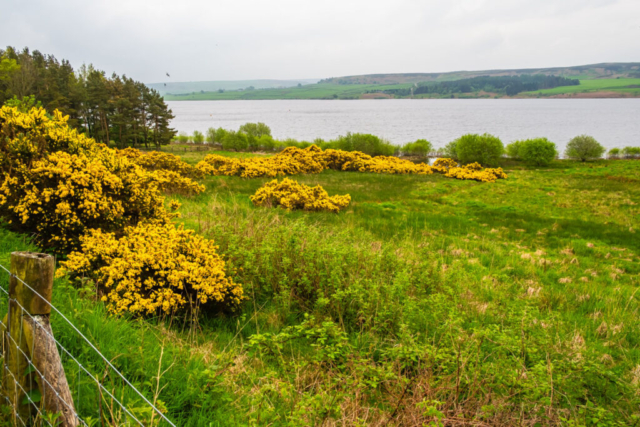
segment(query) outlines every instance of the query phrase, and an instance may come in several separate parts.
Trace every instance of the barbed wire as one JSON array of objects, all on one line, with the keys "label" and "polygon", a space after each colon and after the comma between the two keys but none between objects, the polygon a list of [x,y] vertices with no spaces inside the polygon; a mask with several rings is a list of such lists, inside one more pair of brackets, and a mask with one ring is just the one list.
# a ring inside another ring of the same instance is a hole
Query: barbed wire
[{"label": "barbed wire", "polygon": [[[122,380],[161,418],[171,426],[176,427],[163,413],[140,392],[93,344],[67,317],[50,302],[27,283],[19,277],[9,271],[4,265],[0,264],[0,269],[5,271],[11,277],[16,279],[42,300],[66,322]],[[15,302],[21,309],[23,313],[28,315],[41,330],[59,346],[61,350],[65,352],[89,377],[93,379],[101,390],[102,390],[112,399],[139,425],[143,427],[145,426],[127,409],[125,405],[121,402],[90,373],[72,354],[27,311],[18,301],[10,296],[7,290],[0,286],[0,290],[6,294],[9,301]],[[76,417],[86,425],[87,425],[74,410]]]}]

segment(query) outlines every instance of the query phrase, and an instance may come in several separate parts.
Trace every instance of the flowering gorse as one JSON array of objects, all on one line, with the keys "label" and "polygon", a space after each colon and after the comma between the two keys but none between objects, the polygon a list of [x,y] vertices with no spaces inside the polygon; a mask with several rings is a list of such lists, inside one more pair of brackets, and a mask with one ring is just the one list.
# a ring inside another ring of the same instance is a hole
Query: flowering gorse
[{"label": "flowering gorse", "polygon": [[67,261],[61,262],[61,267],[56,274],[60,276],[68,274],[72,277],[87,277],[93,279],[102,293],[102,300],[106,302],[109,310],[114,313],[130,312],[136,314],[172,314],[187,308],[223,307],[227,309],[237,307],[244,297],[242,287],[227,277],[224,270],[225,264],[216,252],[216,247],[213,242],[180,227],[154,222],[141,222],[137,226],[125,228],[123,237],[118,238],[115,234],[92,230],[81,238],[81,250],[70,254]]},{"label": "flowering gorse", "polygon": [[125,157],[149,172],[149,177],[154,180],[160,190],[166,193],[197,194],[204,192],[205,187],[193,180],[204,176],[203,172],[185,162],[177,156],[173,154],[154,151],[147,153],[141,151],[133,148],[128,148],[121,150],[117,150],[118,155]]},{"label": "flowering gorse", "polygon": [[33,108],[26,114],[15,108],[5,106],[0,109],[0,159],[3,174],[0,186],[0,214],[17,230],[33,233],[38,244],[58,253],[65,253],[78,247],[80,238],[88,229],[100,228],[106,231],[115,231],[144,219],[168,221],[172,215],[165,212],[160,186],[160,179],[103,145],[67,127],[67,118],[56,111],[51,117],[41,108]]},{"label": "flowering gorse", "polygon": [[388,156],[381,156],[373,157],[358,151],[347,151],[330,149],[322,151],[318,146],[313,145],[305,149],[289,147],[275,156],[266,158],[248,158],[244,159],[230,158],[218,155],[208,155],[196,167],[205,174],[216,175],[237,176],[249,178],[260,177],[274,177],[310,173],[318,173],[325,169],[386,174],[414,174],[429,175],[435,173],[439,173],[451,178],[476,180],[486,182],[493,182],[497,179],[507,177],[501,169],[483,169],[476,163],[459,168],[456,162],[450,159],[437,159],[433,167],[423,163],[415,163],[410,161]]},{"label": "flowering gorse", "polygon": [[[231,309],[237,306],[243,298],[242,287],[229,279],[224,272],[225,263],[217,254],[213,242],[177,227],[170,220],[179,213],[169,213],[164,206],[163,191],[202,192],[205,188],[192,180],[202,173],[174,156],[163,153],[142,154],[137,150],[113,150],[69,128],[65,117],[56,111],[49,116],[43,108],[33,108],[26,113],[12,107],[5,106],[0,109],[0,215],[16,229],[33,234],[38,244],[56,253],[69,255],[57,274],[93,278],[110,311],[117,313],[127,311],[137,314],[172,313],[197,306]],[[169,201],[169,209],[174,211],[180,208],[179,201]]]},{"label": "flowering gorse", "polygon": [[256,206],[267,206],[272,207],[281,206],[288,210],[322,211],[337,212],[349,205],[351,199],[350,195],[338,195],[330,197],[326,191],[319,185],[311,187],[286,178],[279,183],[277,179],[263,185],[250,199]]}]

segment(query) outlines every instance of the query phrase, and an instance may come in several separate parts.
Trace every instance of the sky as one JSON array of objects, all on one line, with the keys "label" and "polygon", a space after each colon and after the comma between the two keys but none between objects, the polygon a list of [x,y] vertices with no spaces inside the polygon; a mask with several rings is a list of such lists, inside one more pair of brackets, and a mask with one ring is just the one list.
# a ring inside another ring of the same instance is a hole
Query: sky
[{"label": "sky", "polygon": [[640,62],[640,0],[268,0],[147,0],[1,0],[0,46],[26,47],[69,60],[76,67],[86,63],[111,73],[123,74],[146,83],[213,80],[322,78],[379,73],[433,72],[582,65],[603,62]]}]

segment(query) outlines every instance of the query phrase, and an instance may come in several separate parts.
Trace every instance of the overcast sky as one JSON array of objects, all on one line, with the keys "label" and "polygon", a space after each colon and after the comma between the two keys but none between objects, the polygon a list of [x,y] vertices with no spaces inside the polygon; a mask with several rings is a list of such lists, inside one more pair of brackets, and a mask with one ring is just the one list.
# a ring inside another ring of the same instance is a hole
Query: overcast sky
[{"label": "overcast sky", "polygon": [[145,82],[256,79],[320,78],[371,73],[423,72],[580,65],[601,62],[640,62],[640,0],[288,0],[147,0],[1,0],[0,46],[27,47],[70,60],[74,66],[91,63],[109,73],[114,71]]}]

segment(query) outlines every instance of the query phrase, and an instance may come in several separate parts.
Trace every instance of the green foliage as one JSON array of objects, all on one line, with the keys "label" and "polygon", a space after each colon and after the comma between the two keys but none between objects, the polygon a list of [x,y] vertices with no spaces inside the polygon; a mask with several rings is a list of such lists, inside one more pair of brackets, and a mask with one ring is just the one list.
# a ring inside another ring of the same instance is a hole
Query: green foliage
[{"label": "green foliage", "polygon": [[216,139],[216,129],[212,127],[211,127],[207,129],[205,139],[208,144],[213,144],[217,142]]},{"label": "green foliage", "polygon": [[584,162],[588,160],[597,159],[601,158],[605,151],[605,148],[593,137],[586,135],[580,135],[571,139],[571,140],[567,145],[565,152],[565,156],[571,159],[578,160]]},{"label": "green foliage", "polygon": [[275,140],[270,136],[272,135],[263,135],[258,139],[257,143],[258,147],[263,150],[266,151],[270,152],[271,151],[275,151],[278,146],[279,148],[279,142]]},{"label": "green foliage", "polygon": [[264,135],[271,136],[271,129],[265,124],[261,122],[256,123],[246,123],[240,126],[238,131],[254,137],[259,138]]},{"label": "green foliage", "polygon": [[202,132],[196,130],[193,134],[193,142],[197,144],[202,144],[204,141],[204,136],[202,133]]},{"label": "green foliage", "polygon": [[609,150],[608,155],[609,158],[619,158],[621,151],[619,148],[613,148]]},{"label": "green foliage", "polygon": [[622,155],[626,158],[636,158],[640,157],[640,147],[634,147],[628,146],[621,150]]},{"label": "green foliage", "polygon": [[229,132],[221,127],[215,130],[215,142],[220,143],[222,143],[222,141],[227,134]]},{"label": "green foliage", "polygon": [[249,145],[248,139],[246,134],[240,132],[228,131],[224,137],[223,137],[221,142],[223,149],[227,150],[238,151],[242,151],[247,149]]},{"label": "green foliage", "polygon": [[492,167],[498,165],[505,150],[503,144],[500,139],[492,135],[486,133],[482,135],[476,134],[466,134],[449,144],[446,148],[451,157],[458,160],[461,164],[467,164],[476,162],[486,167]]},{"label": "green foliage", "polygon": [[[588,164],[560,161],[547,171],[513,167],[508,179],[489,185],[445,179],[439,176],[356,174],[330,171],[296,178],[307,185],[320,184],[330,192],[348,192],[356,202],[344,214],[332,215],[254,209],[248,198],[265,180],[214,176],[206,179],[207,192],[195,198],[181,197],[184,226],[213,239],[232,268],[234,281],[245,284],[249,299],[237,317],[200,317],[198,325],[155,319],[132,322],[123,317],[108,316],[90,281],[77,288],[56,279],[55,303],[146,396],[153,397],[159,381],[159,401],[174,424],[189,427],[215,425],[446,425],[462,421],[470,425],[512,425],[623,426],[636,424],[640,413],[638,389],[638,285],[640,243],[635,237],[640,227],[636,201],[640,198],[640,161],[622,160]],[[96,388],[68,357],[62,360],[81,413],[99,420],[101,396]],[[52,315],[55,337],[95,373],[105,372],[103,362],[85,349],[69,326]],[[145,405],[111,376],[102,379],[148,426],[150,417]],[[35,250],[25,238],[0,230],[0,263],[8,265],[11,250]],[[8,276],[0,276],[0,284],[7,289]]]},{"label": "green foliage", "polygon": [[453,158],[451,159],[458,160],[458,155],[457,148],[459,139],[455,139],[457,140],[450,141],[446,146],[439,150],[444,157]]},{"label": "green foliage", "polygon": [[424,139],[419,139],[414,142],[405,144],[402,148],[401,151],[407,154],[422,157],[426,157],[433,151],[433,147],[431,143]]},{"label": "green foliage", "polygon": [[508,156],[513,159],[520,159],[520,150],[523,144],[523,140],[518,140],[512,142],[505,147],[505,151]]},{"label": "green foliage", "polygon": [[535,138],[520,141],[516,141],[508,145],[506,149],[507,153],[510,157],[522,160],[528,164],[536,166],[544,166],[550,164],[558,155],[557,149],[555,144],[546,138]]},{"label": "green foliage", "polygon": [[20,112],[27,113],[33,108],[42,108],[42,103],[34,98],[36,97],[30,94],[30,96],[26,96],[19,100],[15,95],[12,99],[7,100],[5,103],[6,106],[17,108]]},{"label": "green foliage", "polygon": [[324,148],[330,148],[348,151],[360,151],[373,156],[380,156],[378,155],[390,156],[394,155],[398,148],[387,141],[374,135],[357,133],[348,133],[344,136],[340,136],[336,139],[328,142]]},{"label": "green foliage", "polygon": [[33,96],[50,112],[56,109],[69,116],[69,125],[80,130],[100,142],[108,144],[113,140],[118,148],[130,146],[160,147],[167,144],[175,137],[175,132],[169,125],[174,116],[158,92],[135,80],[114,74],[110,77],[103,71],[98,70],[91,66],[82,66],[75,71],[67,60],[58,61],[53,55],[45,55],[38,51],[31,52],[26,48],[20,52],[8,46],[6,50],[0,50],[0,105],[14,97],[21,99],[28,96]]},{"label": "green foliage", "polygon": [[483,91],[487,92],[504,94],[508,96],[513,96],[521,92],[556,88],[562,86],[576,86],[580,84],[580,80],[550,75],[537,74],[533,75],[525,74],[510,76],[479,76],[470,78],[438,82],[427,82],[419,83],[417,87],[406,89],[394,89],[386,90],[385,93],[403,96],[411,95],[432,94],[447,95],[457,93],[469,93]]},{"label": "green foliage", "polygon": [[178,142],[183,144],[189,142],[189,136],[185,133],[187,132],[180,132],[180,133],[177,138]]},{"label": "green foliage", "polygon": [[1,54],[0,55],[0,80],[7,80],[18,71],[19,71],[20,67],[15,59],[8,58]]}]

